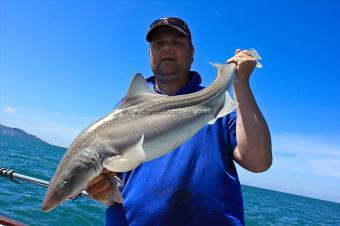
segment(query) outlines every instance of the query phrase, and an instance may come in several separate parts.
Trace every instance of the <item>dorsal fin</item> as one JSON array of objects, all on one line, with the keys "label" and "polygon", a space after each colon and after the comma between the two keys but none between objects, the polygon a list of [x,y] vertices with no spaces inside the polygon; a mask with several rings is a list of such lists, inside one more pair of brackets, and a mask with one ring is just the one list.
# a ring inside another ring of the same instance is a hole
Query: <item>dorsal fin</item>
[{"label": "dorsal fin", "polygon": [[144,78],[140,73],[137,73],[134,77],[131,82],[127,93],[124,99],[121,103],[117,108],[117,109],[121,109],[136,105],[155,98],[159,98],[163,96],[164,95],[158,94],[154,91],[154,90],[150,88],[148,84]]}]

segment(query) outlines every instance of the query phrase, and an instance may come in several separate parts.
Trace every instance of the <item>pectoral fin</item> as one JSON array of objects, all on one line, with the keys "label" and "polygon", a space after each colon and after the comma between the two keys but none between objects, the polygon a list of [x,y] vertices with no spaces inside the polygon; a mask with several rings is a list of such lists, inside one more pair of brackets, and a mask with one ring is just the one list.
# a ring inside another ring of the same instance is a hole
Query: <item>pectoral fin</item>
[{"label": "pectoral fin", "polygon": [[143,134],[141,138],[137,143],[137,144],[131,147],[127,150],[123,152],[125,154],[117,155],[110,157],[103,161],[103,166],[107,169],[111,171],[118,172],[126,172],[131,170],[135,168],[141,164],[144,161],[145,157],[145,152],[142,145],[144,140],[144,136]]}]

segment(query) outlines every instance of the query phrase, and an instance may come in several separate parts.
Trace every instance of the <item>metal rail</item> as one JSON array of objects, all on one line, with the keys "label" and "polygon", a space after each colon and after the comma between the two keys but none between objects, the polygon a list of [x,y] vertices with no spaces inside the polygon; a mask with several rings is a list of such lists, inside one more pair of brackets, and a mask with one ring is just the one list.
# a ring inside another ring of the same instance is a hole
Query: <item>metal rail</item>
[{"label": "metal rail", "polygon": [[[21,184],[20,180],[21,181],[23,181],[39,185],[46,187],[49,185],[49,182],[45,180],[43,180],[25,175],[17,173],[13,170],[8,169],[4,168],[0,168],[0,176],[10,179],[13,182],[19,184]],[[79,195],[71,199],[72,200],[80,196],[88,198],[92,198],[91,197],[86,191],[82,191]]]}]

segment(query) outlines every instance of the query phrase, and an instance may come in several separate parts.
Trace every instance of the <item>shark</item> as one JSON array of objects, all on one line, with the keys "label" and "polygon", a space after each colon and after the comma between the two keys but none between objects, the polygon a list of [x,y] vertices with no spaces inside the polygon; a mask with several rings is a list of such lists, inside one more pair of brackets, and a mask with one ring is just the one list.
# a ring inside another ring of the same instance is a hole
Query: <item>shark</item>
[{"label": "shark", "polygon": [[[208,124],[213,124],[219,118],[228,114],[237,108],[237,103],[229,94],[236,75],[236,66],[233,62],[229,64],[212,64],[217,70],[217,75],[214,81],[207,87],[195,93],[173,96],[169,96],[157,93],[151,88],[141,74],[136,74],[133,78],[125,97],[115,109],[86,128],[77,136],[68,149],[60,162],[54,175],[50,181],[42,206],[42,211],[48,211],[55,208],[67,199],[76,196],[86,188],[89,182],[99,175],[104,168],[114,172],[125,172],[133,170],[143,163],[160,157],[175,149],[189,139],[203,127]],[[117,202],[124,202],[119,190],[115,188],[113,200]]]}]

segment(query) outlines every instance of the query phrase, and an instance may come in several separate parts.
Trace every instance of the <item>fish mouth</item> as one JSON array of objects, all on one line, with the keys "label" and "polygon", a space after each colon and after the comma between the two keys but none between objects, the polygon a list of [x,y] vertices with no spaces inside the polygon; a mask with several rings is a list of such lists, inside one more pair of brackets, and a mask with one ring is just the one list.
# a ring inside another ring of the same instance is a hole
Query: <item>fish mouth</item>
[{"label": "fish mouth", "polygon": [[57,207],[61,202],[57,199],[56,199],[51,196],[46,196],[44,200],[42,205],[41,210],[45,212],[49,211]]},{"label": "fish mouth", "polygon": [[42,211],[46,212],[51,210],[59,206],[59,205],[70,197],[73,197],[70,195],[65,194],[67,193],[61,193],[57,191],[52,189],[50,191],[48,188],[48,190],[43,201],[41,208]]},{"label": "fish mouth", "polygon": [[46,212],[51,210],[57,207],[66,200],[68,199],[72,199],[78,195],[82,190],[79,192],[72,192],[72,193],[67,195],[65,192],[64,194],[54,191],[48,191],[43,201],[41,208],[42,211]]}]

